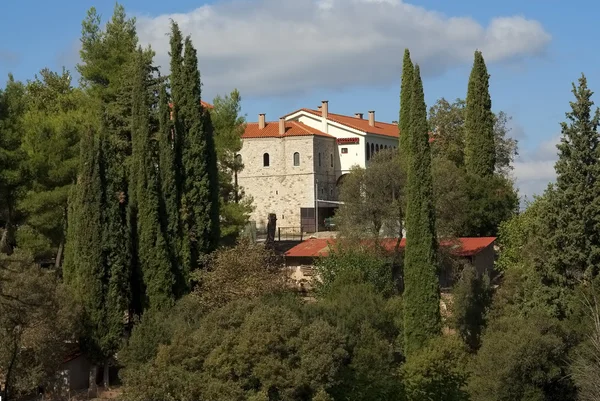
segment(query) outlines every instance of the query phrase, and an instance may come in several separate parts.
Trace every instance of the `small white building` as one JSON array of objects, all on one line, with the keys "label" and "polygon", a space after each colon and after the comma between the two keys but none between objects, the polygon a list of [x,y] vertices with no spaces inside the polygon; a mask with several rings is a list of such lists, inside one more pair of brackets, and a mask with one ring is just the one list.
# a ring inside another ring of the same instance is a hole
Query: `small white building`
[{"label": "small white building", "polygon": [[[265,227],[269,213],[276,213],[278,227],[301,229],[306,232],[314,232],[317,215],[320,228],[326,218],[332,216],[337,205],[338,195],[337,186],[353,166],[366,167],[372,155],[380,150],[398,147],[399,132],[397,124],[375,121],[375,111],[369,111],[367,120],[361,112],[351,116],[330,113],[327,100],[316,109],[299,109],[273,122],[267,122],[264,114],[260,114],[258,123],[248,123],[242,138],[243,145],[239,154],[245,167],[238,175],[238,183],[245,193],[253,198],[255,209],[251,218],[261,228]],[[318,201],[318,215],[314,212]]]}]

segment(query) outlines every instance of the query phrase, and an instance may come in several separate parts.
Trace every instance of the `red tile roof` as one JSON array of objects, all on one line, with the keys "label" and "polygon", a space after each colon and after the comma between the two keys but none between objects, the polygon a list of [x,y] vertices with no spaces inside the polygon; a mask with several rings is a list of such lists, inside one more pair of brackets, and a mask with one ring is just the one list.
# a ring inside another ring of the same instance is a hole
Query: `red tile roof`
[{"label": "red tile roof", "polygon": [[[328,112],[328,119],[351,128],[361,131],[379,135],[398,138],[399,136],[399,129],[397,124],[388,123],[377,121],[376,120],[373,127],[369,125],[369,120],[367,119],[337,114]],[[304,108],[299,110],[307,112],[321,117],[322,111]],[[297,113],[295,112],[290,114]]]},{"label": "red tile roof", "polygon": [[215,108],[213,107],[215,106],[207,102],[201,100],[201,105],[206,108],[211,109]]},{"label": "red tile roof", "polygon": [[266,122],[264,128],[260,129],[257,123],[248,123],[242,138],[273,138],[299,136],[319,136],[331,138],[335,138],[334,137],[319,130],[299,122],[295,121],[286,121],[285,125],[286,129],[283,136],[279,134],[279,122]]},{"label": "red tile roof", "polygon": [[[449,248],[452,255],[464,257],[474,256],[492,244],[496,239],[496,237],[465,237],[454,240],[449,240],[441,241],[440,246]],[[284,255],[288,257],[311,257],[328,256],[330,249],[334,247],[336,243],[336,239],[330,238],[325,239],[308,239],[289,250]],[[392,238],[382,239],[382,246],[389,251],[393,251],[395,247],[397,239]],[[400,244],[401,249],[405,247],[407,239],[403,238]]]}]

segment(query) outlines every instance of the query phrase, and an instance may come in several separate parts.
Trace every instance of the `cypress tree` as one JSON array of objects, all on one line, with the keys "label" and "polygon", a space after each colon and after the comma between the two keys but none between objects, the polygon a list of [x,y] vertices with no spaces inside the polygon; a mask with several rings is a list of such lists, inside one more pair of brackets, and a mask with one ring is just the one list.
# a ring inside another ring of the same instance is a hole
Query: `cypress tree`
[{"label": "cypress tree", "polygon": [[404,322],[405,352],[409,354],[419,349],[428,340],[439,333],[441,329],[441,320],[439,306],[440,299],[437,262],[437,247],[435,213],[431,167],[431,154],[428,135],[427,114],[419,66],[414,68],[413,87],[411,98],[410,151],[411,156],[408,171],[407,240],[405,255],[404,278],[405,283],[404,298]]},{"label": "cypress tree", "polygon": [[147,98],[148,78],[150,73],[141,48],[136,61],[136,73],[133,87],[132,116],[132,178],[137,206],[137,219],[138,257],[145,287],[148,306],[158,308],[171,305],[174,299],[173,290],[174,280],[165,235],[161,227],[158,179],[151,143],[149,102]]},{"label": "cypress tree", "polygon": [[176,179],[177,175],[177,166],[174,155],[174,130],[172,122],[170,119],[170,108],[166,85],[162,84],[159,90],[159,103],[158,110],[159,114],[158,155],[159,159],[158,163],[159,169],[160,206],[161,230],[165,233],[168,246],[169,257],[173,275],[175,281],[174,288],[174,294],[178,297],[182,295],[185,288],[185,278],[181,271],[178,258],[180,242],[179,239],[179,215],[177,185]]},{"label": "cypress tree", "polygon": [[409,50],[405,49],[403,62],[400,99],[399,126],[400,135],[399,138],[399,145],[401,157],[401,160],[404,166],[408,166],[408,158],[410,154],[410,136],[411,96],[413,83],[414,67],[411,59]]},{"label": "cypress tree", "polygon": [[465,164],[467,172],[473,174],[481,176],[489,176],[494,173],[496,160],[494,138],[494,116],[491,109],[491,99],[489,91],[489,75],[481,52],[476,50],[473,65],[468,84],[468,91],[466,100],[465,119]]},{"label": "cypress tree", "polygon": [[213,131],[209,113],[201,105],[201,84],[196,51],[192,44],[191,40],[188,36],[185,41],[183,75],[185,86],[180,101],[179,116],[181,120],[182,131],[179,139],[182,145],[183,188],[181,203],[181,211],[184,234],[182,250],[182,261],[188,272],[199,267],[199,260],[201,256],[214,250],[218,244],[219,236],[219,212],[217,159],[214,144]]}]

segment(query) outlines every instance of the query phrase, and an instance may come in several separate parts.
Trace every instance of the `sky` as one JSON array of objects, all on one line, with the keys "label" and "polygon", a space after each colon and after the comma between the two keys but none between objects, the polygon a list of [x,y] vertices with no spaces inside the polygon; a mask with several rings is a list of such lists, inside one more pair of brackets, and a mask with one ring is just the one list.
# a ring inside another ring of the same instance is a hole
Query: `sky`
[{"label": "sky", "polygon": [[[121,0],[128,14],[136,18],[140,43],[152,46],[156,53],[155,63],[168,74],[168,36],[170,19],[177,21],[184,33],[191,36],[197,49],[203,84],[203,100],[210,101],[218,94],[223,95],[238,87],[243,98],[242,109],[248,121],[256,121],[258,113],[266,113],[267,120],[274,120],[301,107],[316,108],[322,100],[328,100],[330,112],[345,114],[375,110],[377,120],[390,122],[398,119],[400,75],[404,48],[410,48],[413,60],[421,66],[427,105],[431,106],[441,97],[451,100],[465,97],[474,50],[482,50],[490,75],[490,89],[494,112],[503,111],[512,117],[510,135],[519,140],[519,153],[513,174],[522,198],[541,193],[554,178],[555,146],[560,137],[560,126],[572,100],[571,85],[585,72],[591,90],[600,88],[600,53],[596,51],[597,16],[600,6],[591,0],[509,0],[484,2],[472,0],[218,0],[180,0],[171,2],[152,0]],[[64,66],[75,74],[82,21],[90,7],[96,7],[105,22],[112,14],[115,2],[111,0],[22,0],[4,4],[0,30],[0,85],[4,85],[9,72],[19,80],[31,79],[42,68],[60,69]]]}]

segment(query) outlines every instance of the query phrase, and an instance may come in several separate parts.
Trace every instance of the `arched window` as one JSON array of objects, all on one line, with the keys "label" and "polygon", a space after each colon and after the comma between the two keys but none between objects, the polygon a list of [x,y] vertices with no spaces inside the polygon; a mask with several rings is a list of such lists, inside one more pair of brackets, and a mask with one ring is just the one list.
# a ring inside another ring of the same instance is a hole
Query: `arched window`
[{"label": "arched window", "polygon": [[242,165],[242,155],[240,154],[236,154],[235,159],[237,165],[240,166]]},{"label": "arched window", "polygon": [[388,148],[387,144],[386,146],[385,144],[385,150],[389,149]]},{"label": "arched window", "polygon": [[300,164],[300,156],[299,152],[295,152],[293,155],[293,165],[295,166],[299,166]]},{"label": "arched window", "polygon": [[378,151],[379,153],[380,147],[379,149],[379,144],[376,144],[375,149],[377,154]]},{"label": "arched window", "polygon": [[269,167],[270,165],[270,160],[269,155],[268,153],[264,153],[263,156],[263,166],[265,167]]},{"label": "arched window", "polygon": [[333,154],[330,154],[330,163],[331,167],[334,167],[334,163]]},{"label": "arched window", "polygon": [[371,143],[370,148],[370,154],[371,152],[370,157],[372,158],[374,156],[375,148],[373,143]]},{"label": "arched window", "polygon": [[366,159],[369,160],[370,160],[370,146],[368,142],[366,142]]}]

